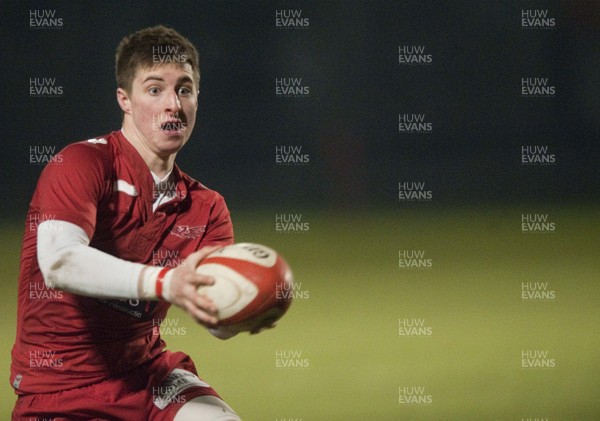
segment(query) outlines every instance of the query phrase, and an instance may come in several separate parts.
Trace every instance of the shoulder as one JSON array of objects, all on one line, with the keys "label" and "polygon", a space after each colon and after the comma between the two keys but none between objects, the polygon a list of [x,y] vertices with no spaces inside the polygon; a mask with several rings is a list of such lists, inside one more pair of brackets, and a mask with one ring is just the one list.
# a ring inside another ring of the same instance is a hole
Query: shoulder
[{"label": "shoulder", "polygon": [[[109,189],[112,171],[114,153],[110,144],[110,135],[105,138],[98,138],[72,143],[63,148],[44,168],[38,180],[35,195],[41,206],[57,206],[76,202],[85,203],[96,203],[103,194]],[[75,207],[78,212],[83,212],[83,206]]]},{"label": "shoulder", "polygon": [[72,143],[63,148],[59,153],[61,162],[67,162],[68,164],[82,167],[92,165],[99,165],[108,167],[113,160],[114,152],[114,147],[111,143],[110,135],[102,137],[98,137]]},{"label": "shoulder", "polygon": [[113,173],[115,150],[114,139],[111,143],[111,134],[107,136],[89,139],[72,143],[63,148],[44,168],[42,172],[38,183],[57,182],[61,184],[70,183],[89,184],[92,180],[96,180],[97,184],[102,184]]}]

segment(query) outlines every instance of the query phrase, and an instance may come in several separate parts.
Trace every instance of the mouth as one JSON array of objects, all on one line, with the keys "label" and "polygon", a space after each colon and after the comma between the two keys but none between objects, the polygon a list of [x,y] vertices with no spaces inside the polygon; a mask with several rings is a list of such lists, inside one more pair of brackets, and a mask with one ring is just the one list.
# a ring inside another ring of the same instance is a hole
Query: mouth
[{"label": "mouth", "polygon": [[186,129],[187,125],[186,123],[180,120],[173,120],[165,122],[160,126],[161,131],[162,131],[169,134],[176,134],[180,133]]}]

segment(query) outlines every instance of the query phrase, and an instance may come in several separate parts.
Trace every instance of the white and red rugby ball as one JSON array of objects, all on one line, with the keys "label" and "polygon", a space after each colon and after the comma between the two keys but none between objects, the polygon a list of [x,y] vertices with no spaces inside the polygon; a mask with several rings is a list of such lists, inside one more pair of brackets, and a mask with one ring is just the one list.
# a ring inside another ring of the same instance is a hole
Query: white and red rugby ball
[{"label": "white and red rugby ball", "polygon": [[252,243],[237,243],[219,249],[203,259],[196,269],[196,273],[212,277],[216,281],[213,285],[199,287],[198,292],[210,298],[215,304],[218,310],[218,327],[233,333],[247,331],[258,332],[263,328],[269,326],[282,317],[292,302],[291,294],[286,293],[293,289],[293,275],[286,261],[274,250],[263,245]]}]

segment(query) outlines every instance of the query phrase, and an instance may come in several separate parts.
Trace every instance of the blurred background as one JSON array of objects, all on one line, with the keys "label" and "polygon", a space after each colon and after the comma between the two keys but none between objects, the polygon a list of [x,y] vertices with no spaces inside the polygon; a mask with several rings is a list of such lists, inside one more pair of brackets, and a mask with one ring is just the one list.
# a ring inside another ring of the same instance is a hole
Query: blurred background
[{"label": "blurred background", "polygon": [[[183,349],[195,358],[201,374],[248,420],[305,419],[596,419],[600,414],[598,399],[599,245],[600,129],[600,3],[586,0],[557,1],[253,1],[15,2],[4,5],[0,29],[3,91],[0,218],[3,238],[2,367],[1,410],[7,418],[15,398],[8,383],[9,352],[14,339],[19,251],[25,213],[45,159],[71,143],[120,129],[120,111],[115,100],[114,51],[122,37],[143,27],[163,24],[174,27],[198,46],[202,76],[196,129],[176,161],[185,172],[224,195],[233,216],[237,240],[269,243],[287,257],[303,292],[276,330],[217,343],[175,310],[172,317],[189,328],[166,339],[173,349]],[[545,351],[557,366],[548,370],[523,370],[521,354],[532,350]],[[405,338],[398,328],[406,319],[421,321],[434,332],[426,337]],[[523,301],[523,283],[544,282],[555,298]],[[523,215],[537,215],[556,227],[528,234],[521,225]],[[422,183],[427,200],[404,201],[399,190],[404,183]],[[400,254],[407,251],[431,260],[431,268],[403,269]],[[277,229],[276,218],[286,216],[308,223],[300,233]],[[428,405],[407,404],[403,394],[424,386]],[[276,366],[278,359],[300,354],[307,360],[303,369]],[[31,95],[31,83],[59,86],[58,95]],[[302,87],[299,95],[280,95],[276,89],[282,79]],[[427,124],[414,132],[403,131],[398,120],[417,117]],[[531,82],[543,80],[542,95],[523,95],[523,80]],[[426,64],[401,63],[405,54],[426,56]],[[281,163],[302,155],[302,166]],[[51,19],[46,26],[36,24],[43,15]],[[524,155],[524,146],[543,148]]]}]

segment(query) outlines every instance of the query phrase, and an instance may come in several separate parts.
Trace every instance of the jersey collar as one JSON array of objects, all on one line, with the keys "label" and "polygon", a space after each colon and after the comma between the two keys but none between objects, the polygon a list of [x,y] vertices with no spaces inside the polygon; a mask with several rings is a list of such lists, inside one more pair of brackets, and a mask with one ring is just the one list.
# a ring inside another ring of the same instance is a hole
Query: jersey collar
[{"label": "jersey collar", "polygon": [[[130,164],[136,179],[135,184],[139,183],[140,195],[146,199],[151,207],[155,185],[153,176],[147,165],[139,153],[130,142],[126,139],[121,130],[119,130],[116,135],[119,142],[121,151],[127,159]],[[179,167],[175,162],[171,174],[171,180],[177,183],[177,193],[175,198],[164,205],[182,202],[188,200],[189,192],[187,184]]]}]

